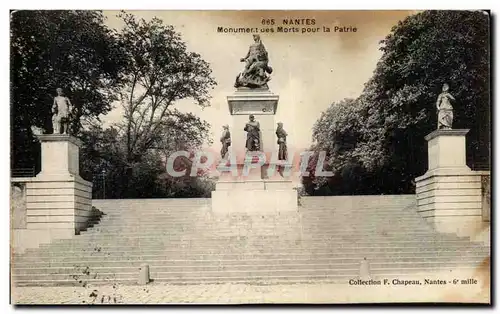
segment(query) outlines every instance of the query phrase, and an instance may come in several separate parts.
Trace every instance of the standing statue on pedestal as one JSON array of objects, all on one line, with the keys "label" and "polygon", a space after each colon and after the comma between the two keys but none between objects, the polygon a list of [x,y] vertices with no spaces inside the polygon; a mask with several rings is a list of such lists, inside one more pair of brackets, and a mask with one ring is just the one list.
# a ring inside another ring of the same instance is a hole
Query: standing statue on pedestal
[{"label": "standing statue on pedestal", "polygon": [[436,104],[438,113],[438,129],[452,129],[453,117],[453,108],[451,104],[450,100],[455,100],[455,98],[448,92],[449,88],[448,84],[444,84],[442,89],[442,93],[438,97]]},{"label": "standing statue on pedestal", "polygon": [[53,118],[52,116],[53,132],[55,134],[69,134],[69,126],[70,114],[72,105],[68,97],[64,96],[63,91],[60,87],[56,89],[57,95],[54,99],[52,108]]},{"label": "standing statue on pedestal", "polygon": [[229,127],[228,125],[224,125],[223,127],[223,131],[220,140],[222,144],[221,152],[221,158],[224,159],[228,151],[228,149],[231,144],[231,136],[229,131]]},{"label": "standing statue on pedestal", "polygon": [[[276,132],[277,139],[278,137],[277,143],[279,147],[278,152],[278,160],[280,161],[284,161],[288,160],[288,156],[286,138],[288,134],[286,132],[283,127],[283,123],[282,122],[278,122]],[[283,175],[284,165],[278,164],[278,172],[282,177]]]},{"label": "standing statue on pedestal", "polygon": [[288,158],[287,147],[286,138],[288,134],[287,133],[283,128],[283,123],[279,122],[276,130],[276,134],[278,138],[277,143],[279,147],[278,154],[278,160],[287,160]]},{"label": "standing statue on pedestal", "polygon": [[247,122],[243,130],[247,132],[246,149],[248,151],[260,151],[260,142],[261,144],[260,135],[260,125],[258,121],[255,121],[255,119],[254,115],[250,115],[249,118],[249,122]]},{"label": "standing statue on pedestal", "polygon": [[239,74],[236,78],[235,87],[262,88],[267,88],[267,82],[271,79],[268,74],[272,74],[272,68],[268,64],[269,61],[267,52],[261,40],[259,35],[253,35],[254,43],[250,46],[246,57],[240,59],[241,62],[245,62],[245,67],[242,73]]}]

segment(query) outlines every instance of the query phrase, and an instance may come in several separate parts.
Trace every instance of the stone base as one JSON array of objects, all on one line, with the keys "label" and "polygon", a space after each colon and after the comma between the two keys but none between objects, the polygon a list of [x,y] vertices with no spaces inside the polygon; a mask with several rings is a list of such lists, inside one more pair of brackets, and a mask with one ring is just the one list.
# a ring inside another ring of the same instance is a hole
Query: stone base
[{"label": "stone base", "polygon": [[25,214],[25,223],[22,229],[12,229],[15,245],[20,250],[37,246],[42,243],[49,243],[55,239],[69,238],[87,228],[89,220],[93,219],[92,204],[92,183],[82,179],[79,174],[79,149],[81,142],[76,138],[70,135],[56,134],[45,134],[37,136],[41,143],[42,155],[42,170],[35,178],[11,178],[12,182],[25,184],[25,210],[21,213]]},{"label": "stone base", "polygon": [[[426,219],[428,223],[432,224],[436,231],[442,233],[446,233],[455,234],[462,237],[469,237],[473,240],[477,240],[482,234],[484,230],[488,224],[485,224],[479,216],[441,216],[437,215],[439,216],[427,217]],[[481,242],[485,239],[480,239]]]},{"label": "stone base", "polygon": [[221,181],[216,183],[216,190],[212,192],[212,212],[218,214],[246,213],[247,214],[259,213],[268,214],[277,214],[280,212],[296,212],[298,209],[298,202],[297,191],[293,189],[293,185],[291,181],[246,180],[248,181]]},{"label": "stone base", "polygon": [[92,207],[91,203],[92,199],[92,183],[84,180],[78,175],[39,175],[34,178],[11,178],[13,182],[19,181],[25,183],[25,204],[26,208],[24,212],[25,216],[25,229],[12,229],[13,245],[14,250],[19,251],[23,251],[27,248],[35,248],[44,243],[50,243],[56,239],[70,238],[81,231],[87,228],[89,220],[93,218]]},{"label": "stone base", "polygon": [[482,204],[481,175],[477,174],[466,167],[453,169],[448,168],[434,169],[416,179],[417,210],[421,216],[431,223],[437,231],[445,233],[452,233],[462,236],[474,236],[478,231],[482,229]]},{"label": "stone base", "polygon": [[41,135],[37,135],[37,137],[41,143],[41,152],[42,156],[41,161],[41,173],[37,176],[54,175],[64,175],[69,174],[78,176],[79,172],[79,148],[82,144],[80,140],[70,135],[58,134],[43,134]]},{"label": "stone base", "polygon": [[76,234],[73,228],[69,228],[67,229],[32,229],[16,229],[12,230],[11,235],[11,248],[12,252],[18,254],[22,254],[27,249],[38,248],[42,244],[49,244],[55,240],[62,239],[67,239],[72,237]]},{"label": "stone base", "polygon": [[62,176],[60,177],[50,176],[51,180],[47,180],[47,177],[37,176],[31,182],[27,182],[26,201],[27,229],[72,229],[76,233],[86,228],[88,220],[91,218],[91,214],[92,183],[84,180],[78,176]]}]

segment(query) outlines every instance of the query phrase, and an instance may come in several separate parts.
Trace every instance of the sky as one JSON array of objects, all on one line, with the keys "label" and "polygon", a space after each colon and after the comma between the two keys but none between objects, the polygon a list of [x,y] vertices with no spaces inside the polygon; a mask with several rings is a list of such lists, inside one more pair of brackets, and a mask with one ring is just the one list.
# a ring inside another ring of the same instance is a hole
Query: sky
[{"label": "sky", "polygon": [[[191,100],[182,100],[175,105],[181,111],[193,113],[212,124],[211,135],[214,142],[212,149],[220,146],[218,139],[223,124],[232,125],[226,97],[235,92],[234,81],[237,74],[242,71],[244,64],[238,60],[246,55],[249,45],[253,42],[252,33],[217,33],[218,26],[232,28],[245,27],[258,28],[261,39],[269,54],[269,65],[274,69],[269,84],[270,91],[280,96],[275,121],[281,121],[289,135],[287,139],[289,148],[299,150],[308,148],[312,142],[312,127],[322,112],[335,102],[346,98],[359,96],[363,89],[364,84],[371,76],[381,55],[380,43],[399,21],[414,13],[413,11],[127,11],[138,17],[148,20],[156,16],[174,27],[180,33],[189,50],[200,54],[210,65],[218,85],[211,92],[211,106],[202,110]],[[104,11],[109,27],[120,30],[123,24],[117,16],[118,11]],[[102,119],[106,125],[121,120],[123,115],[119,105]],[[282,25],[284,19],[304,19],[303,24],[311,24],[314,18],[314,25]],[[281,27],[297,27],[299,32],[278,33],[276,28]],[[334,32],[336,26],[340,28],[356,28],[356,32]],[[261,32],[261,28],[274,28],[274,33]],[[263,22],[274,20],[274,26],[262,25]],[[324,32],[323,27],[330,28],[331,32]],[[306,32],[302,34],[302,28],[306,28]]]}]

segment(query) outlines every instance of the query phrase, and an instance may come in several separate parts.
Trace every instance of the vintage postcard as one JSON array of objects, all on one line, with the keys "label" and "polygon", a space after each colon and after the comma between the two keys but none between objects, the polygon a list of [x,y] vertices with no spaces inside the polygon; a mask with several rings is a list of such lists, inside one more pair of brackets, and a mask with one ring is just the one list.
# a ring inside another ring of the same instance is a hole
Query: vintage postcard
[{"label": "vintage postcard", "polygon": [[477,10],[359,11],[129,11],[12,10],[10,16],[11,207],[11,304],[231,304],[490,303],[490,249],[491,51],[490,12]]}]

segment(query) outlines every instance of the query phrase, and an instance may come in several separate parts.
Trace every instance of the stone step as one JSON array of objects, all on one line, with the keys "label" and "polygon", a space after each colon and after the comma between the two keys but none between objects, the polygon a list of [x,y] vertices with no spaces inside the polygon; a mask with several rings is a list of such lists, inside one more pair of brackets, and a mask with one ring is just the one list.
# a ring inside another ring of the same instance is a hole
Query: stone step
[{"label": "stone step", "polygon": [[358,195],[354,197],[350,195],[334,196],[301,196],[302,200],[319,201],[323,202],[328,201],[332,203],[341,203],[347,201],[351,203],[379,203],[381,204],[386,203],[393,204],[396,202],[410,202],[415,200],[415,194],[402,194],[384,195],[380,194],[376,195],[375,194],[371,195]]},{"label": "stone step", "polygon": [[190,213],[173,213],[169,211],[157,211],[141,212],[133,210],[118,212],[103,212],[103,217],[124,218],[145,218],[155,216],[162,218],[166,218],[184,220],[191,218],[203,218],[228,219],[232,220],[273,219],[289,219],[327,217],[348,217],[346,216],[363,217],[370,216],[374,218],[379,217],[391,218],[408,217],[420,217],[414,208],[412,211],[404,211],[400,210],[394,211],[380,211],[376,210],[370,211],[340,211],[330,210],[306,212],[302,211],[276,215],[274,214],[257,213],[250,215],[230,215],[216,214],[210,211],[202,211]]},{"label": "stone step", "polygon": [[380,217],[374,218],[368,217],[344,216],[338,217],[334,216],[330,217],[320,217],[310,218],[306,217],[290,219],[267,219],[263,218],[247,219],[236,219],[232,220],[223,218],[219,219],[215,217],[195,217],[188,219],[177,219],[166,217],[159,217],[153,214],[149,217],[110,217],[106,216],[95,222],[104,223],[114,223],[129,224],[140,223],[173,224],[191,225],[196,224],[204,225],[209,224],[251,224],[267,224],[280,225],[295,224],[302,225],[300,224],[322,225],[326,226],[331,225],[342,225],[346,223],[350,225],[364,224],[368,223],[372,224],[377,223],[390,224],[395,222],[400,223],[422,223],[426,221],[420,217]]},{"label": "stone step", "polygon": [[76,239],[74,241],[66,240],[60,240],[51,244],[42,244],[41,247],[63,246],[67,245],[88,247],[90,242],[92,246],[99,245],[107,246],[112,245],[154,245],[158,243],[162,243],[170,246],[181,245],[189,245],[194,246],[198,244],[209,246],[217,244],[224,245],[242,246],[255,245],[281,245],[285,246],[308,245],[323,245],[336,246],[335,242],[347,242],[346,245],[369,241],[375,244],[382,242],[390,241],[396,244],[400,242],[423,241],[435,244],[451,242],[455,244],[461,244],[466,245],[470,242],[465,239],[450,239],[443,237],[414,237],[378,236],[369,238],[367,237],[352,237],[354,238],[340,237],[306,238],[301,238],[297,237],[291,238],[278,237],[274,238],[270,236],[264,238],[247,236],[243,236],[239,239],[235,236],[215,239],[211,238],[204,239],[178,238],[164,236],[154,238],[124,237],[120,239],[113,238],[91,237]]},{"label": "stone step", "polygon": [[[339,262],[335,263],[310,263],[278,264],[235,264],[209,265],[150,265],[150,273],[165,272],[181,272],[185,273],[198,272],[213,272],[217,271],[226,272],[232,272],[273,271],[279,271],[322,270],[326,271],[331,270],[359,270],[360,266],[360,262]],[[76,265],[72,267],[57,267],[17,268],[13,270],[13,275],[17,277],[33,275],[34,276],[73,274],[89,274],[87,275],[106,273],[129,273],[138,272],[140,265],[130,266],[115,266],[111,267],[105,266],[88,267],[87,265]],[[388,262],[370,262],[370,269],[404,268],[410,266],[415,268],[426,267],[434,267],[432,268],[446,267],[451,268],[459,266],[468,265],[472,266],[481,264],[481,259],[468,261],[458,261],[450,260],[442,261],[438,260],[430,261],[414,261],[404,262],[400,261]]]},{"label": "stone step", "polygon": [[[398,230],[386,228],[345,229],[324,230],[313,233],[313,230],[309,230],[301,228],[275,229],[251,229],[242,227],[238,227],[222,229],[205,229],[201,228],[197,229],[188,228],[180,229],[163,229],[158,228],[154,229],[142,228],[112,228],[114,229],[102,227],[90,229],[72,237],[71,239],[77,239],[81,236],[90,237],[99,237],[102,235],[117,235],[119,238],[122,233],[124,237],[128,235],[137,234],[147,235],[149,231],[155,232],[159,237],[176,239],[181,238],[198,238],[203,236],[224,238],[237,236],[250,238],[261,237],[267,237],[271,238],[282,237],[286,237],[287,235],[306,236],[314,234],[319,238],[324,238],[358,236],[368,238],[375,235],[400,236],[405,236],[415,238],[419,238],[419,236],[432,235],[437,233],[431,228],[422,227],[412,232],[403,233],[404,229]],[[443,238],[453,238],[453,235],[443,234]]]},{"label": "stone step", "polygon": [[105,212],[102,217],[104,219],[112,218],[113,219],[146,219],[151,218],[168,219],[189,221],[191,219],[195,218],[202,219],[233,220],[282,220],[305,219],[321,219],[325,218],[338,219],[345,217],[370,218],[391,219],[420,218],[420,215],[414,211],[410,212],[401,211],[381,212],[376,211],[372,212],[363,211],[359,212],[342,212],[330,210],[326,210],[323,212],[301,212],[285,215],[263,215],[265,214],[231,216],[219,215],[209,212],[202,212],[189,214],[181,213],[162,212],[158,211],[152,212],[138,212],[134,211],[113,213]]},{"label": "stone step", "polygon": [[315,259],[352,258],[360,260],[364,257],[371,259],[383,257],[405,258],[412,257],[416,257],[429,258],[433,257],[442,258],[458,256],[489,256],[491,250],[483,248],[468,248],[464,250],[437,250],[403,251],[396,249],[395,250],[371,251],[364,250],[352,251],[343,250],[332,252],[319,252],[315,253],[307,252],[287,252],[253,253],[232,254],[227,252],[219,254],[209,254],[200,251],[176,252],[162,250],[152,251],[145,251],[139,252],[135,251],[125,252],[121,251],[87,252],[81,252],[69,255],[62,252],[58,253],[51,252],[46,254],[37,254],[40,252],[34,252],[33,255],[13,255],[13,259],[16,263],[57,262],[73,262],[117,260],[123,261],[130,260],[176,260],[180,259],[197,260],[243,260],[266,259]]},{"label": "stone step", "polygon": [[[109,260],[109,258],[93,259],[74,259],[70,261],[45,262],[41,261],[29,261],[17,262],[12,267],[12,271],[24,271],[24,269],[65,268],[71,268],[87,266],[92,267],[138,267],[143,263],[153,266],[188,266],[205,265],[209,266],[246,265],[252,266],[257,265],[280,265],[288,267],[297,264],[359,264],[363,257],[357,257],[339,256],[328,258],[304,258],[290,259],[276,258],[264,259],[260,258],[244,259],[205,259],[170,259],[163,256],[154,256],[158,259],[149,259],[143,257],[133,260],[126,258]],[[482,256],[467,254],[469,255],[453,254],[455,255],[429,256],[375,256],[365,256],[368,260],[370,265],[375,264],[421,262],[444,262],[452,260],[468,263],[473,262],[478,263],[484,260]]]},{"label": "stone step", "polygon": [[109,250],[93,251],[70,251],[71,257],[64,255],[62,251],[40,252],[35,253],[13,258],[13,264],[22,263],[45,262],[55,263],[58,262],[71,262],[99,260],[120,260],[159,259],[173,260],[182,259],[220,260],[233,259],[292,259],[315,258],[349,257],[361,260],[363,257],[372,258],[407,258],[414,254],[428,258],[439,258],[459,256],[468,257],[477,256],[486,257],[490,256],[490,251],[485,249],[474,249],[468,248],[464,249],[434,250],[426,248],[420,249],[404,249],[401,248],[388,250],[380,249],[360,250],[348,249],[320,250],[314,249],[310,251],[303,249],[298,249],[277,252],[269,251],[250,250],[246,251],[238,251],[234,250],[223,252],[212,250],[203,251],[199,250],[187,250],[183,252],[170,250],[152,249],[147,250],[127,251],[122,252]]},{"label": "stone step", "polygon": [[[214,232],[202,232],[192,235],[179,232],[171,232],[167,231],[161,232],[156,231],[148,232],[124,232],[124,233],[112,231],[107,232],[106,230],[100,231],[91,230],[83,232],[81,234],[70,239],[60,241],[71,241],[80,239],[95,240],[116,239],[120,237],[125,238],[158,238],[175,239],[202,240],[208,238],[225,238],[246,237],[250,239],[259,238],[274,238],[278,237],[282,239],[320,239],[327,240],[339,238],[346,238],[350,239],[352,235],[359,238],[366,237],[372,237],[374,233],[352,233],[324,233],[313,235],[305,233],[294,234],[284,233],[278,233],[266,235],[258,234],[250,232],[244,233],[246,231],[235,230],[230,234],[226,235]],[[459,239],[469,241],[467,237],[457,237],[453,235],[432,233],[428,231],[420,232],[400,232],[392,231],[387,233],[379,232],[376,233],[377,236],[400,237],[423,238],[421,237],[429,238],[434,237],[437,239]]]},{"label": "stone step", "polygon": [[329,230],[370,230],[383,228],[389,230],[413,230],[413,228],[420,230],[432,230],[432,226],[419,222],[406,222],[403,224],[391,226],[383,223],[373,223],[367,222],[354,225],[343,224],[338,222],[330,224],[302,224],[304,225],[294,224],[282,225],[280,224],[260,225],[256,223],[252,225],[246,224],[235,224],[234,226],[223,224],[218,225],[211,223],[201,223],[179,224],[155,222],[141,223],[142,222],[130,223],[125,223],[117,221],[103,223],[96,225],[92,228],[99,229],[103,228],[115,230],[141,229],[148,228],[158,230],[183,230],[183,231],[204,229],[211,230],[231,229],[237,227],[251,228],[253,230],[283,230],[291,228],[297,228],[315,233],[324,229]]},{"label": "stone step", "polygon": [[304,214],[318,215],[325,214],[333,214],[340,213],[338,214],[365,213],[383,213],[388,214],[393,213],[412,213],[416,212],[416,204],[412,206],[368,206],[344,207],[325,205],[316,205],[312,204],[304,205],[299,206],[297,212]]},{"label": "stone step", "polygon": [[[400,200],[389,200],[391,199],[381,200],[379,196],[369,199],[363,199],[358,196],[353,197],[357,198],[352,200],[353,196],[345,196],[344,200],[338,199],[336,201],[331,197],[323,199],[316,197],[311,198],[305,197],[300,197],[300,203],[304,206],[308,205],[337,207],[344,208],[357,208],[365,206],[372,207],[385,207],[389,208],[394,207],[405,207],[415,205],[417,200],[414,194],[412,199]],[[178,208],[202,206],[211,206],[211,199],[207,199],[202,202],[198,202],[194,199],[191,198],[181,202],[165,201],[155,201],[151,199],[140,199],[133,201],[124,201],[124,202],[116,200],[105,202],[93,199],[92,205],[98,208],[125,208],[138,207],[146,209],[151,208]]]},{"label": "stone step", "polygon": [[384,229],[388,231],[405,231],[403,230],[413,231],[413,228],[419,230],[433,230],[431,226],[424,223],[409,223],[399,224],[395,223],[394,227],[381,223],[363,223],[355,226],[337,223],[333,224],[261,224],[257,223],[249,224],[214,224],[208,223],[192,224],[179,224],[154,222],[146,223],[142,222],[130,223],[116,222],[114,223],[105,223],[94,225],[92,229],[104,229],[121,230],[125,231],[129,229],[141,229],[150,228],[149,231],[176,230],[182,231],[205,230],[232,230],[236,228],[244,228],[249,230],[264,231],[280,230],[284,231],[292,229],[307,230],[311,234],[321,233],[323,231],[333,231],[338,230],[342,231],[351,230],[365,230]]},{"label": "stone step", "polygon": [[122,236],[123,235],[165,235],[194,236],[202,234],[210,234],[219,235],[225,232],[232,232],[240,230],[244,230],[254,234],[259,234],[256,232],[261,232],[270,231],[267,233],[263,233],[260,235],[289,234],[296,234],[292,232],[298,230],[300,235],[307,236],[331,236],[332,234],[345,235],[371,235],[375,232],[378,233],[398,235],[430,235],[457,236],[453,234],[438,233],[430,226],[422,225],[415,229],[411,229],[407,230],[403,228],[384,226],[368,226],[361,229],[355,229],[344,227],[340,228],[325,228],[318,230],[308,230],[308,232],[302,231],[313,228],[307,228],[294,226],[270,228],[272,227],[242,226],[234,226],[215,228],[217,227],[203,228],[197,228],[197,232],[193,233],[187,232],[196,227],[190,226],[177,226],[177,228],[162,228],[146,229],[134,227],[129,226],[130,230],[127,229],[127,226],[115,227],[97,225],[82,232],[75,237],[103,234]]},{"label": "stone step", "polygon": [[[316,283],[320,282],[329,283],[341,283],[346,284],[353,277],[349,275],[330,275],[326,276],[294,276],[254,277],[250,278],[236,277],[199,278],[177,278],[165,277],[154,279],[154,282],[183,285],[190,284],[221,284],[225,283],[246,284],[259,284],[263,285],[274,284],[305,283]],[[17,281],[15,285],[20,286],[80,286],[84,285],[93,286],[108,285],[118,283],[115,281],[97,279],[86,279],[84,284],[72,279],[61,279],[59,280],[31,280]],[[133,285],[137,284],[137,276],[126,279],[126,278],[120,280],[118,284],[127,285]]]},{"label": "stone step", "polygon": [[363,239],[348,241],[344,239],[343,242],[335,243],[330,243],[334,241],[291,241],[287,242],[283,241],[274,241],[268,240],[247,242],[235,241],[181,241],[165,239],[161,239],[148,241],[121,241],[117,240],[103,241],[94,241],[89,243],[83,242],[75,242],[47,244],[40,245],[40,249],[45,248],[72,249],[80,249],[92,247],[108,248],[113,247],[127,247],[132,248],[135,246],[139,246],[143,248],[158,246],[177,248],[175,247],[192,248],[221,248],[225,247],[238,249],[239,248],[244,250],[252,247],[263,248],[282,246],[286,249],[300,246],[322,248],[341,248],[363,246],[390,247],[406,245],[417,247],[425,247],[431,245],[438,245],[461,248],[468,244],[466,241],[456,240],[444,240],[424,242],[419,239],[388,239],[384,238],[376,239],[377,238],[369,239],[363,238]]},{"label": "stone step", "polygon": [[175,232],[188,235],[193,234],[198,234],[201,232],[209,232],[217,234],[231,233],[237,230],[246,230],[249,232],[265,234],[279,234],[285,232],[293,232],[305,234],[333,234],[363,233],[361,232],[370,233],[398,231],[401,232],[405,230],[405,227],[411,227],[407,233],[416,232],[435,232],[431,226],[425,225],[420,225],[400,227],[393,227],[381,225],[367,225],[354,227],[346,226],[331,226],[327,227],[309,226],[276,226],[272,227],[242,226],[221,226],[218,228],[214,226],[185,226],[179,225],[173,226],[169,226],[161,225],[97,225],[88,230],[103,231],[107,231],[119,233],[146,233],[151,231],[175,233]]},{"label": "stone step", "polygon": [[[296,240],[286,241],[282,240],[278,241],[248,241],[244,242],[238,241],[232,241],[202,240],[198,241],[184,240],[160,239],[142,240],[100,240],[94,240],[90,243],[84,241],[74,242],[62,242],[50,244],[43,244],[39,248],[80,248],[99,247],[103,248],[129,246],[138,246],[145,247],[159,245],[164,245],[165,248],[187,247],[191,248],[198,247],[202,248],[219,247],[238,248],[247,249],[253,247],[258,248],[272,246],[295,247],[315,247],[319,248],[326,247],[330,248],[335,247],[351,247],[357,245],[358,243],[363,244],[371,243],[383,247],[389,247],[392,245],[386,245],[388,239],[390,243],[396,245],[402,243],[414,244],[419,242],[402,239],[379,238],[381,239],[372,238],[370,241],[366,241],[353,239],[346,243],[334,244],[319,240]],[[449,245],[455,247],[462,247],[468,244],[465,240],[437,240],[431,245]],[[338,241],[347,241],[339,239]]]},{"label": "stone step", "polygon": [[301,199],[299,209],[302,209],[312,211],[320,211],[326,209],[345,210],[343,211],[354,210],[372,209],[393,210],[405,210],[413,208],[417,205],[417,201],[402,203],[398,203],[398,202],[382,204],[370,203],[342,203],[320,202],[302,201]]},{"label": "stone step", "polygon": [[[389,205],[365,204],[349,205],[316,203],[306,202],[301,202],[296,211],[283,212],[277,213],[268,213],[265,215],[289,215],[295,212],[321,212],[326,211],[347,212],[365,212],[370,211],[375,212],[380,211],[385,212],[414,211],[417,204],[395,204]],[[172,213],[179,213],[186,214],[204,212],[213,212],[210,204],[195,204],[190,206],[182,205],[168,205],[146,206],[142,204],[108,206],[97,205],[93,205],[102,212],[109,213],[131,212],[135,211],[140,212],[155,212],[162,211]],[[238,212],[236,213],[230,213],[229,215],[235,216],[252,215],[262,214],[258,212]]]},{"label": "stone step", "polygon": [[[359,275],[359,266],[353,266],[352,268],[334,269],[321,268],[317,269],[287,269],[243,270],[239,271],[235,270],[227,271],[222,270],[181,272],[171,271],[150,271],[150,277],[156,281],[159,281],[165,278],[175,278],[179,279],[192,278],[215,278],[219,277],[262,278],[266,277],[271,278],[293,276],[325,276],[338,275],[349,276],[356,279]],[[79,283],[91,278],[111,281],[115,280],[119,281],[123,279],[128,280],[138,277],[138,269],[127,272],[98,272],[87,274],[80,272],[76,272],[65,274],[40,274],[18,275],[14,274],[12,277],[13,282],[31,280],[68,280],[72,279]],[[421,264],[413,265],[402,265],[402,267],[396,267],[370,268],[370,274],[376,275],[389,274],[403,274],[409,272],[439,271],[441,270],[474,269],[478,265],[453,266],[451,267],[440,264],[433,265]]]},{"label": "stone step", "polygon": [[441,241],[439,240],[470,242],[469,238],[461,237],[457,237],[452,235],[429,233],[412,234],[394,233],[386,233],[380,232],[373,234],[343,233],[329,234],[290,234],[290,233],[276,234],[278,233],[265,235],[252,233],[245,230],[234,230],[234,235],[225,236],[212,233],[204,233],[201,238],[200,235],[178,234],[175,236],[167,232],[161,233],[131,233],[127,234],[115,233],[88,233],[80,235],[70,239],[55,240],[53,243],[58,243],[98,241],[116,241],[145,240],[186,241],[194,242],[213,241],[225,242],[230,241],[296,241],[300,240],[305,241],[321,241],[332,240],[330,241],[349,240],[354,241],[368,238],[371,239],[385,239],[389,240],[410,239],[416,239],[428,241]]},{"label": "stone step", "polygon": [[145,207],[152,206],[192,206],[195,204],[204,204],[211,205],[211,198],[147,198],[138,198],[136,199],[92,199],[92,205],[97,206],[114,206],[118,205],[122,206],[133,205],[140,205]]},{"label": "stone step", "polygon": [[211,207],[173,208],[166,207],[158,208],[142,208],[138,207],[128,208],[97,208],[102,212],[106,214],[115,215],[147,213],[167,215],[176,217],[195,215],[213,215],[219,217],[256,217],[260,216],[271,217],[292,217],[298,215],[311,215],[334,214],[363,214],[374,213],[391,214],[398,213],[407,214],[416,213],[416,205],[411,207],[367,207],[345,208],[341,208],[329,206],[316,206],[311,207],[299,206],[297,210],[277,212],[249,212],[215,213]]},{"label": "stone step", "polygon": [[[381,195],[375,195],[365,198],[362,196],[330,196],[324,197],[312,196],[314,197],[304,196],[300,196],[300,202],[304,204],[328,204],[334,206],[360,206],[364,205],[369,206],[398,206],[411,205],[415,203],[417,199],[414,194],[407,198],[385,198]],[[131,206],[153,207],[157,206],[162,207],[169,207],[205,205],[211,206],[211,198],[199,199],[192,198],[182,199],[146,199],[137,199],[133,200],[129,199],[111,199],[107,200],[93,199],[91,204],[94,206],[113,207],[120,206],[124,207]]]},{"label": "stone step", "polygon": [[251,227],[257,229],[282,228],[293,228],[297,227],[302,228],[325,228],[329,229],[334,228],[353,228],[376,227],[389,227],[392,229],[406,229],[412,231],[406,227],[431,226],[424,220],[419,218],[411,220],[371,220],[367,219],[355,223],[349,219],[323,220],[313,221],[309,220],[293,221],[216,221],[207,219],[203,220],[176,221],[166,220],[135,220],[125,221],[120,219],[110,220],[102,220],[93,227],[107,226],[105,227],[131,227],[146,226],[157,227],[164,226],[164,229],[172,229],[176,227],[219,228],[242,227]]},{"label": "stone step", "polygon": [[264,250],[264,248],[258,249],[232,250],[230,251],[223,248],[193,248],[185,249],[179,248],[169,249],[162,246],[139,248],[106,248],[96,247],[85,250],[81,249],[75,250],[38,250],[26,253],[18,257],[23,259],[34,258],[61,258],[69,255],[77,257],[86,257],[90,255],[111,257],[120,256],[138,256],[157,255],[168,256],[177,258],[199,256],[205,256],[212,260],[215,255],[217,257],[238,254],[242,256],[255,255],[259,256],[278,255],[286,256],[328,254],[359,254],[359,256],[366,256],[371,253],[375,254],[392,253],[390,254],[405,253],[419,254],[429,252],[436,254],[440,252],[472,252],[476,252],[489,255],[491,249],[483,247],[427,247],[423,246],[419,247],[404,246],[398,247],[354,247],[310,248],[296,248],[286,249],[277,248]]},{"label": "stone step", "polygon": [[[404,227],[393,227],[382,225],[367,225],[354,227],[346,226],[330,226],[326,227],[310,226],[298,226],[294,225],[282,226],[235,225],[229,226],[206,226],[184,225],[169,226],[161,225],[98,225],[81,232],[82,235],[109,233],[114,234],[149,234],[189,236],[206,235],[222,236],[223,237],[230,235],[236,232],[244,232],[248,234],[273,236],[286,234],[307,236],[350,235],[394,234],[397,235],[401,234],[414,235],[420,234],[439,235],[430,225],[417,225],[408,230]],[[445,236],[452,235],[451,233],[443,234]]]},{"label": "stone step", "polygon": [[[185,285],[186,284],[218,284],[229,283],[269,285],[270,284],[291,284],[324,283],[349,284],[349,280],[358,279],[358,275],[349,274],[323,275],[295,275],[281,276],[277,275],[273,276],[262,276],[244,277],[238,276],[200,277],[168,277],[161,274],[161,277],[154,278],[154,282],[160,283],[177,284]],[[74,279],[48,280],[32,280],[18,281],[15,283],[19,286],[81,286],[82,284],[95,286],[104,285],[109,285],[115,283],[126,285],[132,285],[137,283],[137,276],[132,276],[128,278],[121,279],[117,281],[94,279],[85,279],[85,282],[80,283]],[[406,269],[396,272],[388,270],[378,271],[371,275],[374,280],[382,280],[386,278],[404,278],[413,279],[411,276],[417,272],[434,271],[434,269],[424,269],[422,270]],[[462,269],[471,269],[469,266]]]}]

